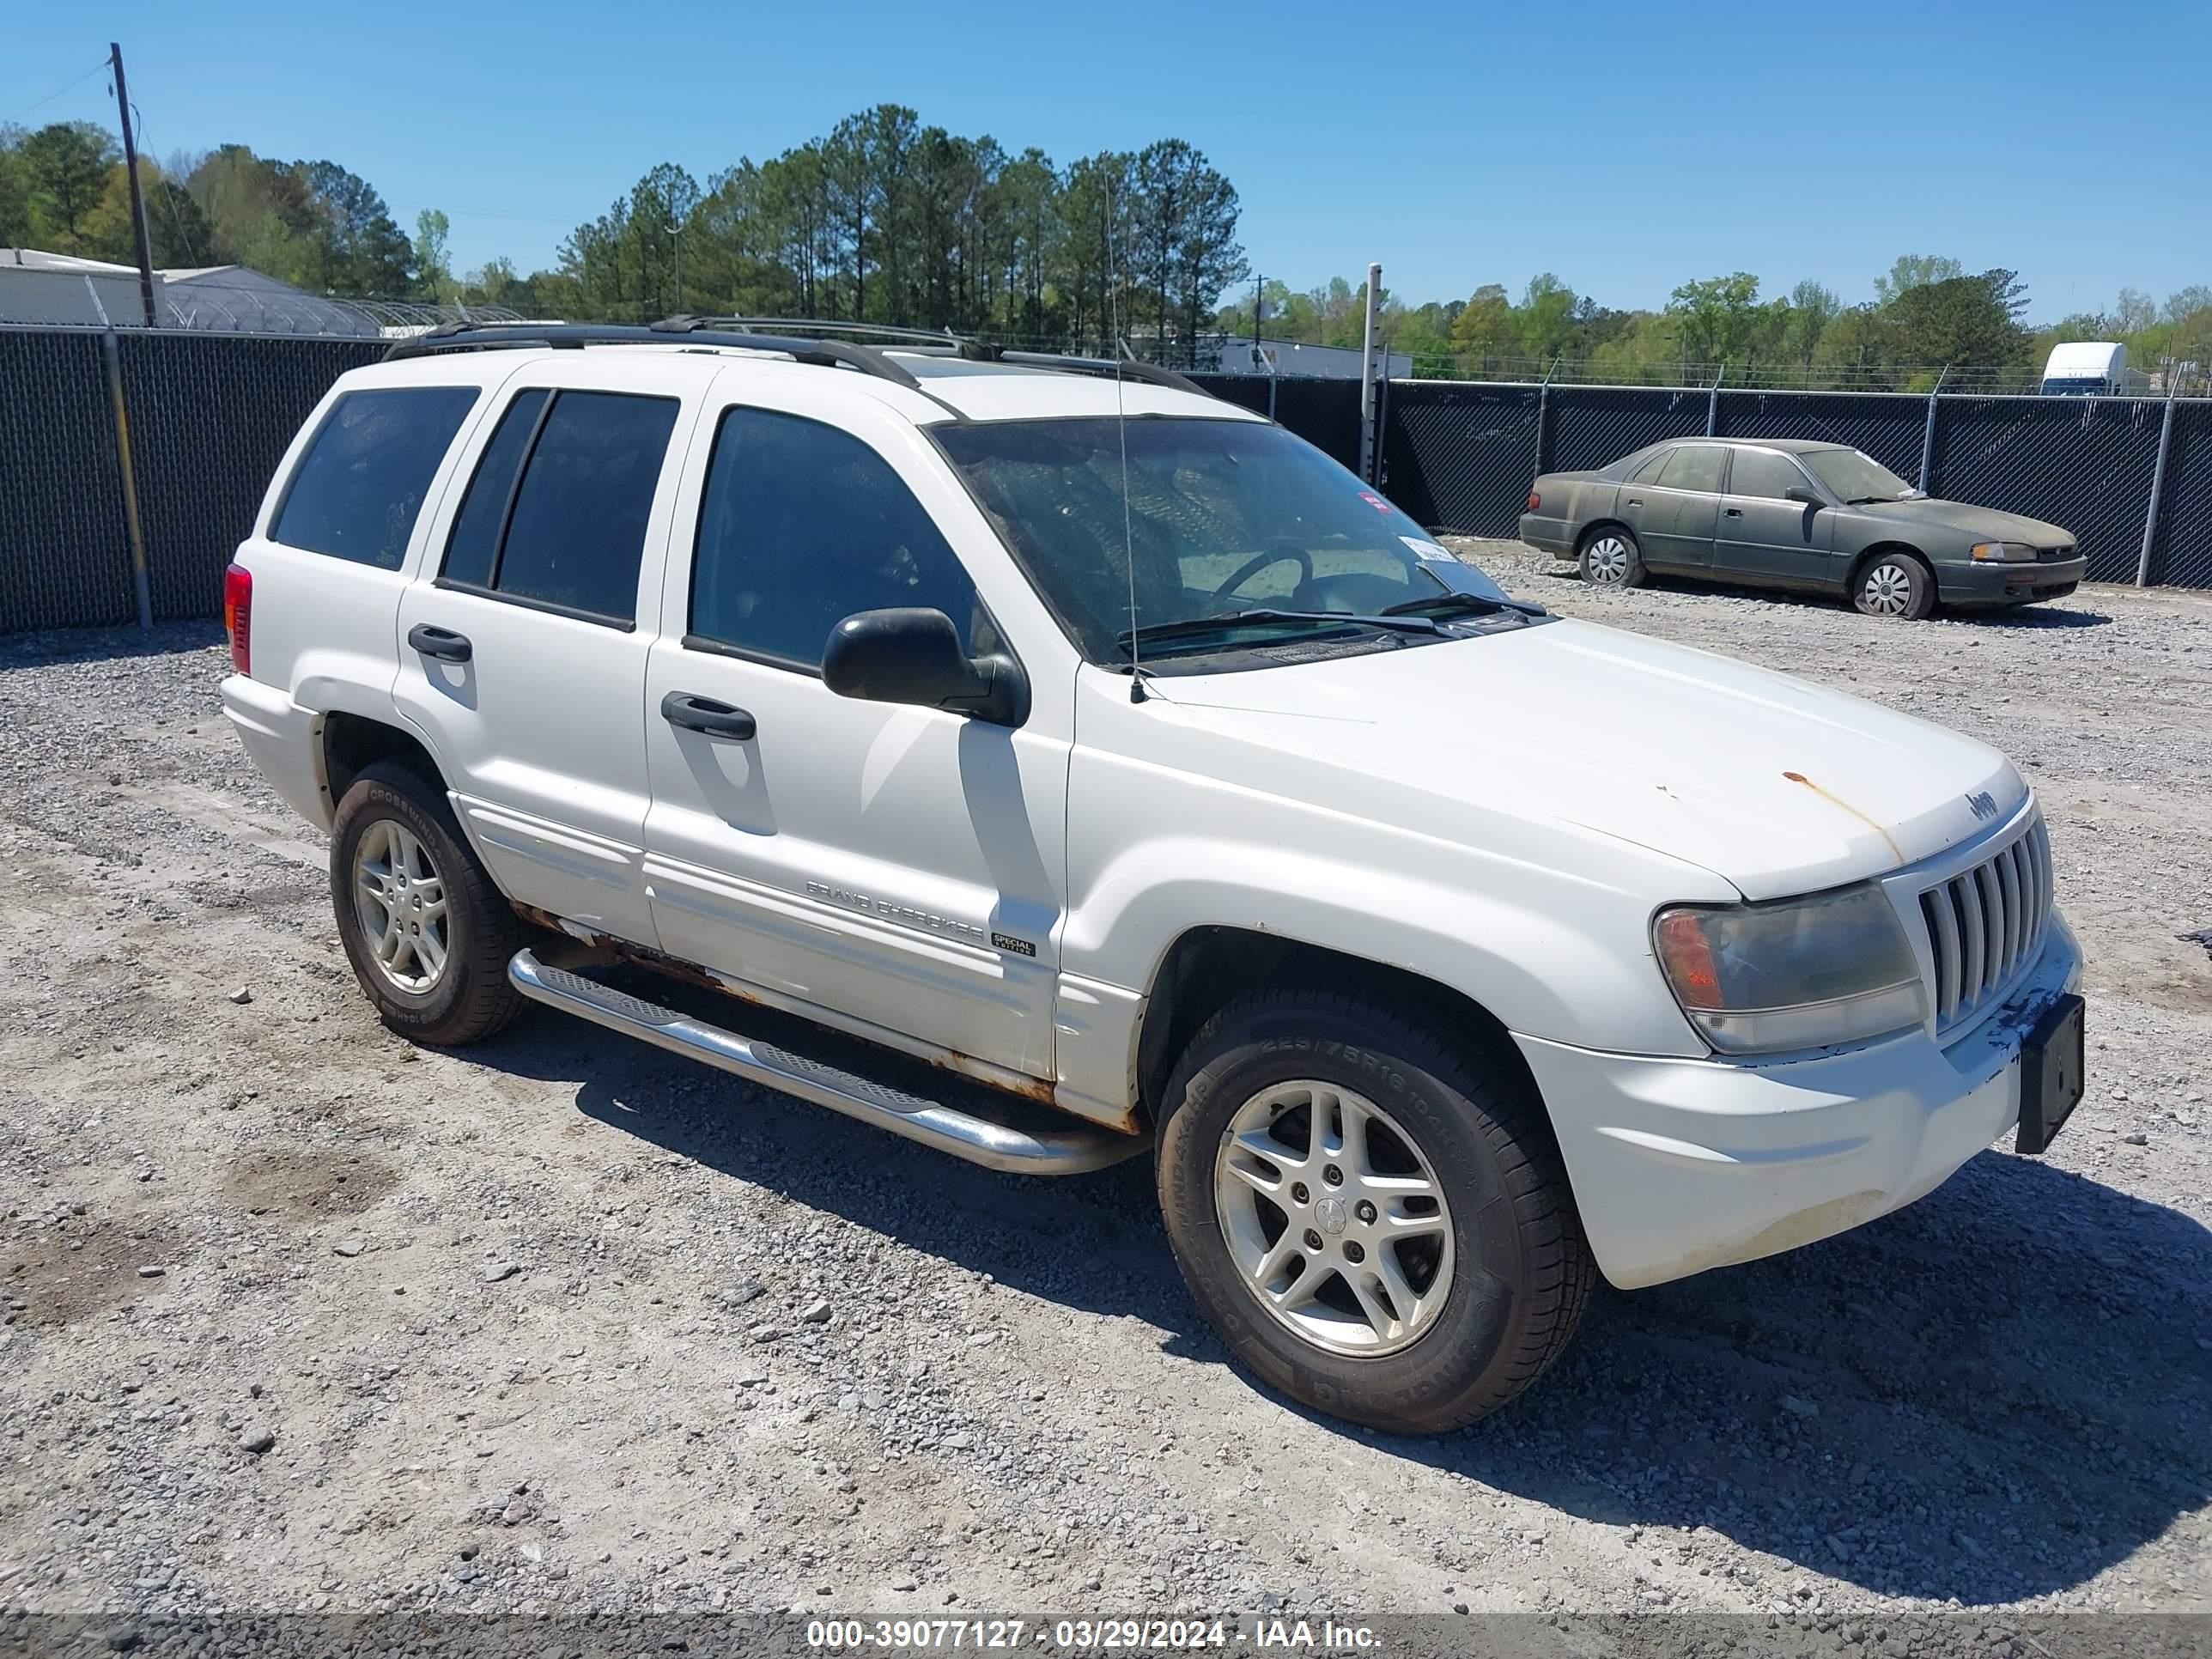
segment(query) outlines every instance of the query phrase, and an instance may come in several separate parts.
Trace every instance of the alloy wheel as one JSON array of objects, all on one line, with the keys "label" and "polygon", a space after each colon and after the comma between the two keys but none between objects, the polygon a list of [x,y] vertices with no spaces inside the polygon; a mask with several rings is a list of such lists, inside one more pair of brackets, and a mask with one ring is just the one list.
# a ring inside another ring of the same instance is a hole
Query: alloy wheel
[{"label": "alloy wheel", "polygon": [[451,922],[443,879],[422,839],[404,824],[386,817],[370,824],[356,842],[353,874],[356,914],[372,959],[380,975],[394,988],[410,995],[425,995],[436,988],[447,968],[451,947]]},{"label": "alloy wheel", "polygon": [[1411,1134],[1370,1099],[1330,1083],[1300,1079],[1270,1086],[1240,1107],[1224,1132],[1215,1163],[1215,1206],[1228,1250],[1254,1299],[1276,1322],[1315,1346],[1338,1355],[1374,1358],[1415,1342],[1438,1317],[1452,1285],[1454,1263],[1451,1224],[1442,1183]]}]

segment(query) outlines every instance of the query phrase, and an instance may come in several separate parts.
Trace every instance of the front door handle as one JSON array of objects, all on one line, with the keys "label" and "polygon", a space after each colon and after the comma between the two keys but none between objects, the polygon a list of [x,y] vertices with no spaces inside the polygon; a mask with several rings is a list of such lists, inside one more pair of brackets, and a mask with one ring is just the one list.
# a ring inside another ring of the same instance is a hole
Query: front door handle
[{"label": "front door handle", "polygon": [[672,725],[713,737],[743,742],[753,739],[757,727],[750,713],[712,699],[672,690],[665,695],[661,704],[662,717]]},{"label": "front door handle", "polygon": [[472,644],[465,635],[428,623],[417,623],[409,631],[408,641],[410,647],[421,654],[452,663],[468,663],[472,656]]},{"label": "front door handle", "polygon": [[1743,516],[1741,509],[1732,507],[1723,508],[1723,516],[1738,519]]}]

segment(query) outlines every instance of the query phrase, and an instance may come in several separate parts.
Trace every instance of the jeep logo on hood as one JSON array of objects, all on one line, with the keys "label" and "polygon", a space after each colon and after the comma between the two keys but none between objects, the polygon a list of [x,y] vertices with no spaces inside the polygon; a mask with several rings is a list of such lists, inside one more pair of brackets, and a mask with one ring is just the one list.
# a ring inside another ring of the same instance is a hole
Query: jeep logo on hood
[{"label": "jeep logo on hood", "polygon": [[1966,799],[1978,822],[1993,819],[1999,816],[2000,810],[1992,794],[1986,791],[1978,791],[1966,795]]}]

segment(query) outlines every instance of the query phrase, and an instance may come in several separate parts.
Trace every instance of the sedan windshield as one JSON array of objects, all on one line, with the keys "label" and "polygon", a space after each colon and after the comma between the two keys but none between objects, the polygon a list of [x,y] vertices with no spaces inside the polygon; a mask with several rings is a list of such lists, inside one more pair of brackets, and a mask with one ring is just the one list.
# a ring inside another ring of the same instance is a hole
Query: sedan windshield
[{"label": "sedan windshield", "polygon": [[[1449,636],[1442,629],[1391,623],[1394,607],[1436,607],[1439,616],[1486,612],[1504,626],[1524,623],[1534,607],[1513,606],[1482,574],[1458,561],[1383,497],[1304,441],[1273,425],[1216,417],[1054,418],[939,426],[933,432],[1029,574],[1089,659],[1109,665],[1179,654],[1244,648],[1318,636],[1346,641],[1347,648],[1384,648]],[[1501,602],[1472,605],[1453,595]]]},{"label": "sedan windshield", "polygon": [[1918,490],[1862,452],[1838,448],[1807,451],[1800,457],[1827,489],[1845,503],[1898,501],[1917,495]]}]

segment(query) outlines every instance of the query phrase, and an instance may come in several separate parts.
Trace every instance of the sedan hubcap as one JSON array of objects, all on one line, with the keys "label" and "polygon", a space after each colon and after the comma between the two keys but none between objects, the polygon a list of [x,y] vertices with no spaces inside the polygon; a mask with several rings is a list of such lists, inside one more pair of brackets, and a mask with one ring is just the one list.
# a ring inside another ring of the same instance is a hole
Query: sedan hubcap
[{"label": "sedan hubcap", "polygon": [[1862,591],[1865,607],[1870,611],[1887,616],[1902,615],[1909,606],[1911,597],[1911,582],[1908,574],[1893,564],[1881,563],[1868,571]]},{"label": "sedan hubcap", "polygon": [[404,825],[390,818],[372,823],[357,842],[354,862],[354,886],[357,917],[376,969],[392,987],[415,996],[434,989],[447,968],[450,945],[450,919],[441,878],[422,841]]},{"label": "sedan hubcap", "polygon": [[1627,544],[1619,537],[1606,536],[1593,543],[1587,552],[1587,572],[1593,581],[1611,585],[1617,584],[1625,579],[1629,567],[1630,554]]},{"label": "sedan hubcap", "polygon": [[1217,1157],[1214,1196],[1224,1243],[1251,1295],[1272,1318],[1304,1340],[1331,1353],[1371,1358],[1404,1348],[1426,1332],[1441,1311],[1453,1281],[1451,1224],[1440,1184],[1428,1159],[1400,1125],[1370,1099],[1331,1084],[1302,1079],[1272,1086],[1244,1103],[1224,1130]]}]

